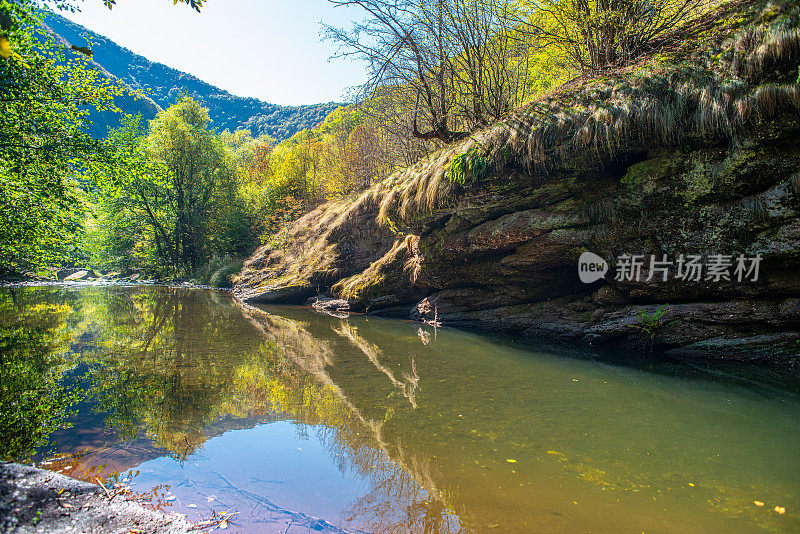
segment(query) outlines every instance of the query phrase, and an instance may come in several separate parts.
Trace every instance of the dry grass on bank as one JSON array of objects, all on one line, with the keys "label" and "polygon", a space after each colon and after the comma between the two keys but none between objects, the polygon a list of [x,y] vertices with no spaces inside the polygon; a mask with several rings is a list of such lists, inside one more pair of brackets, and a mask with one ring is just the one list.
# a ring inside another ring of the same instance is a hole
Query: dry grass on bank
[{"label": "dry grass on bank", "polygon": [[610,160],[634,149],[676,145],[693,138],[729,139],[788,110],[800,111],[800,87],[797,80],[800,57],[800,28],[798,8],[791,3],[740,1],[727,4],[717,12],[698,22],[684,46],[663,55],[654,55],[638,65],[600,78],[577,81],[527,105],[497,123],[380,182],[362,194],[355,204],[379,203],[379,220],[400,219],[441,208],[471,181],[512,167],[542,178],[565,167],[571,159]]}]

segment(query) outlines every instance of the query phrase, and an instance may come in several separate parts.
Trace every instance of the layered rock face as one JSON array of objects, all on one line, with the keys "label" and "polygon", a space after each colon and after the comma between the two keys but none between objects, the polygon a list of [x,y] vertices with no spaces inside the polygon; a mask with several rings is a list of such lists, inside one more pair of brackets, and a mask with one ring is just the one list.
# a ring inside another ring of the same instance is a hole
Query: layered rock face
[{"label": "layered rock face", "polygon": [[[523,185],[506,177],[492,177],[491,182],[507,185],[463,196],[454,207],[418,219],[411,238],[395,238],[389,228],[377,224],[377,206],[342,212],[333,223],[314,228],[311,223],[325,217],[329,207],[319,208],[296,223],[288,237],[304,244],[311,258],[276,245],[264,247],[248,263],[235,289],[246,301],[300,303],[317,294],[331,294],[349,299],[351,309],[406,318],[437,319],[444,324],[506,331],[595,344],[620,344],[631,348],[656,347],[677,354],[741,359],[784,358],[800,353],[800,179],[800,128],[775,131],[770,138],[752,139],[743,147],[721,146],[679,150],[657,150],[643,154],[640,161],[592,175],[590,181],[579,173],[560,177],[544,186]],[[683,254],[732,255],[731,281],[702,280],[698,282],[676,279],[677,266],[672,265],[666,283],[659,271],[649,282],[650,254],[660,261],[665,253],[673,261]],[[587,249],[612,262],[607,279],[587,286],[578,279],[578,258]],[[615,261],[623,254],[644,255],[639,281],[615,281]],[[758,281],[752,282],[753,273],[739,284],[735,275],[736,257],[742,253],[749,259],[761,254]]]},{"label": "layered rock face", "polygon": [[[763,51],[774,45],[776,33],[738,29],[719,39],[719,49],[731,51],[724,75],[743,82],[731,95],[671,76],[665,90],[653,76],[579,89],[541,101],[468,140],[373,187],[358,198],[324,205],[300,219],[247,262],[234,289],[241,298],[254,302],[299,303],[320,294],[349,300],[350,310],[604,346],[663,351],[679,357],[794,362],[800,359],[800,92],[794,78],[800,57],[800,32],[793,33],[796,48],[770,61]],[[606,278],[587,285],[579,279],[578,258],[588,250],[610,264]],[[678,278],[678,257],[701,256],[704,267],[699,280]],[[623,255],[641,255],[641,274],[614,279]],[[712,276],[708,266],[717,254],[730,258],[729,279]],[[753,270],[739,281],[736,271],[738,257],[760,258],[757,280]],[[666,254],[671,271],[649,273],[652,257],[661,262]],[[656,127],[652,109],[669,116]],[[726,117],[707,118],[721,105]]]}]

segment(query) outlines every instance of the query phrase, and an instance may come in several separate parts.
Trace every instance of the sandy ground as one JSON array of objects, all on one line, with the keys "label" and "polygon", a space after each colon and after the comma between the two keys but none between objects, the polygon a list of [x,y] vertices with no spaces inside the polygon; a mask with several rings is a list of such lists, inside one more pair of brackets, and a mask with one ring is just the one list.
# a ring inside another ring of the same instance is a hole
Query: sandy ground
[{"label": "sandy ground", "polygon": [[184,519],[149,509],[136,502],[124,500],[121,495],[110,499],[100,486],[81,481],[53,472],[13,463],[0,463],[0,533],[91,533],[95,532],[110,533],[189,533],[193,525]]}]

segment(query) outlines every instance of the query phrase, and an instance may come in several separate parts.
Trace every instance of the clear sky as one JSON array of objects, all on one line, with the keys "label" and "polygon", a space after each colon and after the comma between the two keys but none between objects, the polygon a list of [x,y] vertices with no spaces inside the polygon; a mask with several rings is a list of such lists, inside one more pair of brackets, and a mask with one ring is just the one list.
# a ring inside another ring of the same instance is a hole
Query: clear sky
[{"label": "clear sky", "polygon": [[200,14],[183,4],[173,5],[172,0],[117,0],[117,4],[111,12],[98,0],[82,0],[80,13],[61,13],[66,17],[153,61],[157,61],[190,74],[239,96],[250,96],[281,105],[294,105],[343,100],[347,88],[361,83],[365,78],[363,65],[349,60],[328,60],[335,50],[335,44],[320,39],[320,21],[339,26],[347,26],[351,18],[362,17],[357,8],[335,8],[325,0],[207,0]]}]

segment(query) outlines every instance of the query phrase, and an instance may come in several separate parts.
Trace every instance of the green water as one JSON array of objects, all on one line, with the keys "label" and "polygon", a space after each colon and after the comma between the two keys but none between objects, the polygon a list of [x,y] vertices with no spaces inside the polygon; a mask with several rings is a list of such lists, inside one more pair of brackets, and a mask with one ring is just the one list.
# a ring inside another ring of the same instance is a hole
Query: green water
[{"label": "green water", "polygon": [[[52,432],[48,448],[37,443],[39,459],[54,453],[83,453],[49,465],[80,477],[138,468],[133,487],[142,492],[162,482],[171,485],[168,511],[196,517],[211,510],[236,510],[238,530],[260,532],[800,532],[800,395],[790,387],[775,388],[683,365],[591,357],[569,349],[546,349],[443,328],[436,330],[413,323],[357,316],[341,319],[294,307],[253,308],[239,304],[225,293],[159,287],[69,288],[5,288],[0,295],[4,358],[43,356],[65,386],[79,388],[82,397],[66,420],[74,426]],[[6,365],[3,373],[21,372]]]}]

